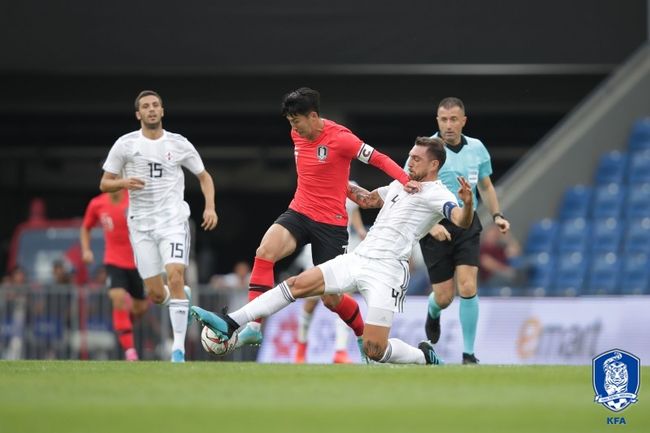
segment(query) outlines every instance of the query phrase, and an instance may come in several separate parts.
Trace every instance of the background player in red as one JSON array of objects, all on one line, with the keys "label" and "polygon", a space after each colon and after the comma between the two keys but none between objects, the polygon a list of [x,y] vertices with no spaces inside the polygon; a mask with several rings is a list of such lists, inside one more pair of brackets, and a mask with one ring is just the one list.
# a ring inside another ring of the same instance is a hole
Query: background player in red
[{"label": "background player in red", "polygon": [[[257,249],[250,281],[249,300],[253,300],[274,286],[274,264],[304,245],[311,242],[314,266],[323,263],[345,252],[348,241],[346,203],[351,160],[356,159],[379,168],[391,177],[400,181],[410,193],[418,190],[417,184],[410,182],[408,176],[394,161],[362,141],[347,128],[332,121],[320,117],[320,94],[315,90],[303,87],[285,95],[282,104],[282,115],[290,122],[297,173],[297,188],[288,209],[269,227]],[[337,313],[353,330],[359,339],[363,334],[363,323],[357,302],[348,295],[324,295],[322,299],[327,308]],[[262,340],[261,322],[250,322],[240,333],[238,346],[246,344],[260,344]]]},{"label": "background player in red", "polygon": [[134,345],[133,330],[131,316],[138,317],[145,313],[148,305],[145,295],[142,281],[136,269],[133,252],[129,238],[126,216],[129,201],[128,194],[124,189],[111,193],[102,193],[91,200],[86,210],[80,233],[83,262],[90,263],[94,262],[94,255],[90,247],[90,231],[99,221],[102,225],[105,240],[104,261],[108,276],[109,296],[111,300],[113,309],[112,317],[113,321],[113,326],[125,355],[125,359],[129,361],[138,361],[138,355]]}]

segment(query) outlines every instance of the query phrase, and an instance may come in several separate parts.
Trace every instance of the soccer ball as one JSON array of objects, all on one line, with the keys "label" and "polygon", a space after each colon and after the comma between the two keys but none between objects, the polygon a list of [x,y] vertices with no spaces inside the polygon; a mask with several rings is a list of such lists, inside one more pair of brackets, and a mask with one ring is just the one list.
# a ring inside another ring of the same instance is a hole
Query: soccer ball
[{"label": "soccer ball", "polygon": [[238,338],[238,334],[236,331],[229,340],[224,340],[206,326],[202,328],[201,337],[201,342],[203,347],[206,352],[216,355],[225,355],[233,351],[236,345]]}]

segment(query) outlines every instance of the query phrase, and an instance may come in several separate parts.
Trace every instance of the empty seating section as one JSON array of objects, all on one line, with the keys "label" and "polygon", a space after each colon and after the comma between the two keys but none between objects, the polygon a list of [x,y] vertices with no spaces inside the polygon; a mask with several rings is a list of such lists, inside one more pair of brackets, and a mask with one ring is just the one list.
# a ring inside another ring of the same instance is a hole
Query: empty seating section
[{"label": "empty seating section", "polygon": [[595,170],[593,185],[576,185],[567,188],[557,211],[557,219],[544,219],[533,223],[529,230],[524,252],[529,271],[528,284],[533,293],[555,296],[598,295],[619,295],[650,294],[650,117],[635,123],[630,132],[627,152],[613,151],[602,155]]}]

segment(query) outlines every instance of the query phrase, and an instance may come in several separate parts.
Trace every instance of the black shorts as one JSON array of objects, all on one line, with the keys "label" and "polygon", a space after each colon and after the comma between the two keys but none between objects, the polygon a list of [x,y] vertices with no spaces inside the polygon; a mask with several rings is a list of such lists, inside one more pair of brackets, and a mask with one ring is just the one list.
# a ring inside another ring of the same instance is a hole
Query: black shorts
[{"label": "black shorts", "polygon": [[428,271],[430,280],[433,285],[453,278],[455,272],[455,268],[460,265],[479,266],[480,236],[483,228],[475,211],[472,224],[469,229],[463,229],[444,219],[440,222],[449,232],[451,236],[451,241],[437,241],[429,234],[420,240],[420,245],[424,261]]},{"label": "black shorts", "polygon": [[314,265],[318,265],[332,259],[341,254],[345,253],[347,249],[348,239],[347,227],[317,222],[298,212],[289,209],[276,219],[275,223],[280,225],[287,229],[295,239],[297,244],[296,250],[307,244],[311,243],[313,261]]},{"label": "black shorts", "polygon": [[143,282],[137,270],[118,267],[113,265],[105,265],[108,277],[107,284],[109,289],[114,288],[124,288],[133,298],[142,300],[146,298],[144,290]]}]

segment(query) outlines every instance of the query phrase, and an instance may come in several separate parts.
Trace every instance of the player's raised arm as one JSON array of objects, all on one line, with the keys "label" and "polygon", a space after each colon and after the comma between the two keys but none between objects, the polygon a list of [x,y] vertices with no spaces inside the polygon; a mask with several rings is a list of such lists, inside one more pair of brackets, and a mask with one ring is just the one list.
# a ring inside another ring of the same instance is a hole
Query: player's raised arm
[{"label": "player's raised arm", "polygon": [[215,190],[213,180],[210,174],[204,170],[196,176],[199,180],[201,189],[205,200],[205,207],[203,215],[203,220],[201,226],[206,231],[212,230],[217,226],[218,220],[218,216],[215,209]]},{"label": "player's raised arm", "polygon": [[460,176],[457,178],[460,185],[458,192],[458,197],[460,197],[463,202],[463,207],[454,206],[451,210],[449,215],[451,222],[460,227],[466,229],[470,227],[472,223],[474,214],[473,205],[473,195],[471,186],[467,180],[464,177]]}]

